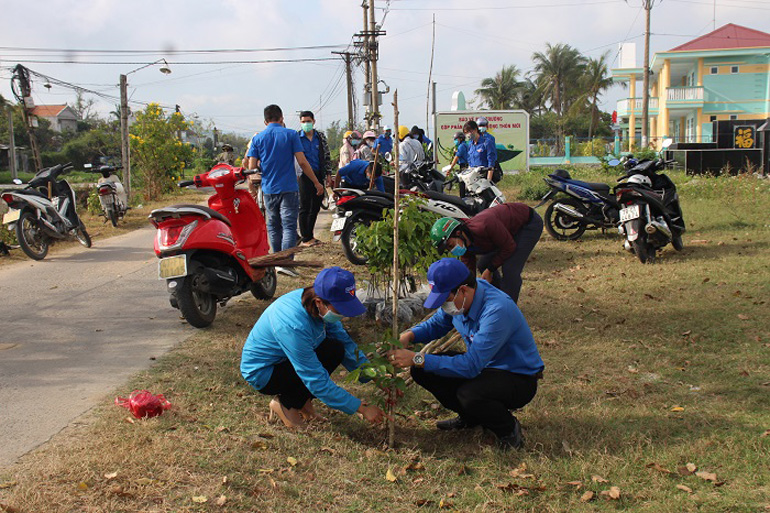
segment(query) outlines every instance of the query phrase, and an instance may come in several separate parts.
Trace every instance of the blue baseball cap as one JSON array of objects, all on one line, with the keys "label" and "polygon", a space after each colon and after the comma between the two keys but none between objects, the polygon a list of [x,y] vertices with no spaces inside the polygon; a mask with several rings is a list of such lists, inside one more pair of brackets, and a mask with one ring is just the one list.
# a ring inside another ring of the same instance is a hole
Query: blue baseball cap
[{"label": "blue baseball cap", "polygon": [[435,262],[429,267],[427,275],[428,281],[431,287],[431,291],[424,304],[425,308],[433,309],[437,308],[444,304],[452,290],[457,287],[467,279],[470,272],[467,266],[460,261],[454,258],[444,258]]},{"label": "blue baseball cap", "polygon": [[322,299],[330,303],[342,315],[348,317],[354,317],[362,314],[366,311],[366,307],[360,302],[356,296],[356,290],[354,274],[337,266],[323,269],[317,276],[314,282],[314,289],[316,294]]}]

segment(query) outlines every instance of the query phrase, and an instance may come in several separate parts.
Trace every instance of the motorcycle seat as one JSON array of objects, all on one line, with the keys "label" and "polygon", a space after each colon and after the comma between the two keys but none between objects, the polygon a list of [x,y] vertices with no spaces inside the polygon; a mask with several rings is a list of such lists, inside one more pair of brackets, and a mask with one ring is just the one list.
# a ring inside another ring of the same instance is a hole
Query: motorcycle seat
[{"label": "motorcycle seat", "polygon": [[575,180],[569,181],[574,184],[594,191],[604,195],[608,195],[610,190],[610,185],[603,183],[592,183]]},{"label": "motorcycle seat", "polygon": [[11,192],[15,194],[24,195],[34,196],[42,198],[48,198],[48,196],[33,188],[27,189],[20,189],[8,191],[6,192]]},{"label": "motorcycle seat", "polygon": [[190,204],[181,204],[153,210],[150,215],[151,218],[158,220],[170,217],[174,218],[178,218],[183,215],[201,215],[208,218],[216,219],[223,222],[229,226],[232,226],[231,221],[226,217],[217,211],[206,206]]}]

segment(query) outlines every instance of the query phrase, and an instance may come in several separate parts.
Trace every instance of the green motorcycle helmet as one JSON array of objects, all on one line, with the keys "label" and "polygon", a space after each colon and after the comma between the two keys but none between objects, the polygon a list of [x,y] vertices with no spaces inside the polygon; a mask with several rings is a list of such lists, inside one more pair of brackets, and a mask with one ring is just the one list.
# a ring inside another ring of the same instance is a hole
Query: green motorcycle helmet
[{"label": "green motorcycle helmet", "polygon": [[446,242],[452,235],[456,228],[461,227],[461,222],[455,219],[447,217],[445,217],[436,221],[431,228],[430,237],[433,244],[442,252],[446,250]]}]

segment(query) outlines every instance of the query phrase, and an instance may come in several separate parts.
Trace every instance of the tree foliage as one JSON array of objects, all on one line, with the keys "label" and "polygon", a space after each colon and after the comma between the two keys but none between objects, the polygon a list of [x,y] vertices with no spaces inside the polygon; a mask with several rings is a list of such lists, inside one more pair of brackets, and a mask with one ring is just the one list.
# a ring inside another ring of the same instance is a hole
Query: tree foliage
[{"label": "tree foliage", "polygon": [[190,146],[182,143],[176,136],[181,131],[186,130],[189,126],[180,113],[173,113],[167,116],[158,104],[152,103],[136,114],[136,123],[130,128],[130,137],[132,165],[147,200],[155,200],[174,186],[175,179],[181,175],[187,161],[191,159],[193,150]]},{"label": "tree foliage", "polygon": [[521,97],[524,90],[524,84],[518,80],[521,74],[514,64],[509,66],[505,66],[492,78],[486,78],[482,80],[481,87],[474,92],[480,97],[483,104],[488,108],[494,110],[509,110],[520,106],[521,102]]}]

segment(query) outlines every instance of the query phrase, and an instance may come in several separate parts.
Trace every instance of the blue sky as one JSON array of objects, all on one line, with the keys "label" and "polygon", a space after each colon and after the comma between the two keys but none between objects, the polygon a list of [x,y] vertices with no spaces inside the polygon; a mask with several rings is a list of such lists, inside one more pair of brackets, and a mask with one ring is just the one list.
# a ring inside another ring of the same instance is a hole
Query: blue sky
[{"label": "blue sky", "polygon": [[[439,110],[448,110],[453,90],[463,90],[468,97],[484,77],[491,76],[504,65],[514,64],[525,72],[531,68],[531,54],[544,48],[546,42],[571,44],[593,58],[608,50],[614,60],[619,41],[636,41],[639,64],[642,60],[644,19],[640,0],[540,0],[392,0],[382,28],[388,33],[381,41],[380,75],[392,90],[398,89],[402,124],[425,124],[433,13],[437,14],[434,70]],[[254,0],[188,1],[40,0],[24,3],[0,0],[0,47],[130,50],[265,48],[348,44],[353,34],[362,28],[361,0]],[[283,106],[289,126],[299,125],[294,111],[313,108],[322,126],[347,117],[342,61],[258,64],[230,64],[221,61],[237,60],[333,57],[328,49],[247,54],[103,56],[76,54],[70,56],[77,64],[27,63],[29,69],[117,97],[118,75],[165,56],[171,64],[172,75],[161,75],[155,65],[129,75],[131,99],[180,106],[184,113],[212,121],[223,131],[250,133],[262,127],[262,107],[273,102]],[[651,51],[664,51],[712,30],[714,2],[709,0],[664,0],[653,8]],[[716,27],[732,22],[761,30],[770,28],[770,0],[716,0]],[[48,91],[36,81],[33,94],[37,103],[72,103],[74,92],[56,85]],[[62,55],[15,51],[0,48],[0,69],[16,64],[20,59],[59,60]],[[605,95],[603,108],[611,112],[624,91],[616,87]],[[10,98],[9,72],[0,70],[0,93]],[[382,20],[388,1],[376,0],[378,22]],[[392,124],[391,96],[384,107],[385,123]],[[97,99],[99,112],[112,111],[113,102]],[[360,100],[363,78],[360,69],[356,74],[356,93]],[[88,60],[127,62],[123,64],[83,64]],[[215,61],[205,65],[174,64],[178,61]]]}]

